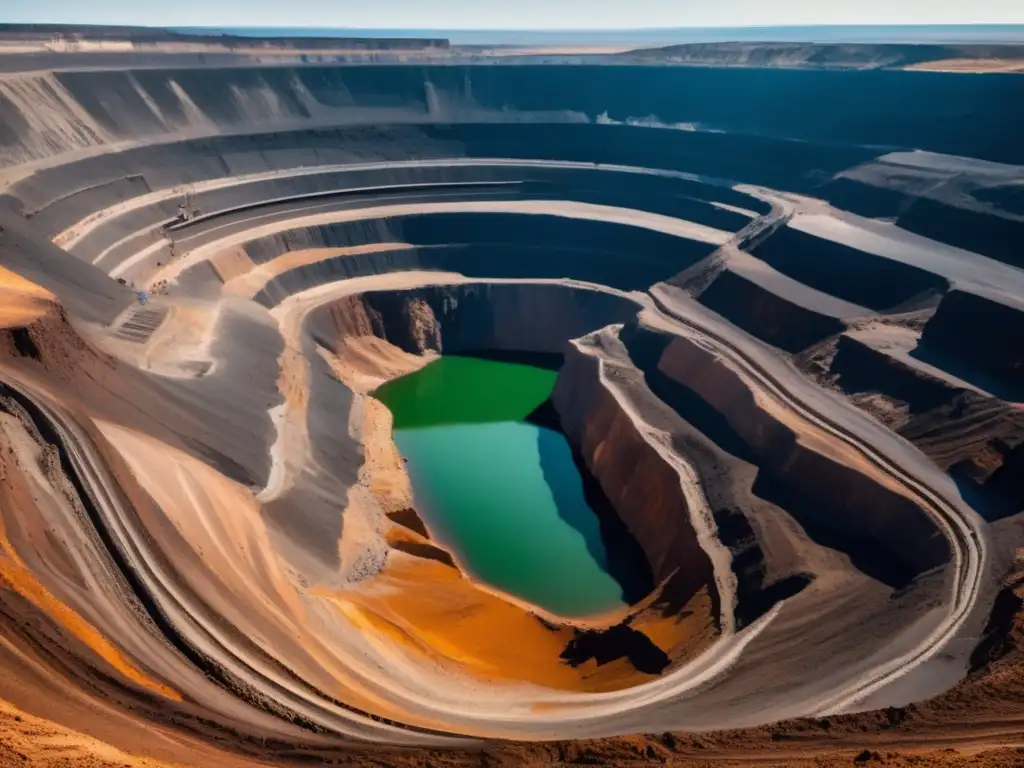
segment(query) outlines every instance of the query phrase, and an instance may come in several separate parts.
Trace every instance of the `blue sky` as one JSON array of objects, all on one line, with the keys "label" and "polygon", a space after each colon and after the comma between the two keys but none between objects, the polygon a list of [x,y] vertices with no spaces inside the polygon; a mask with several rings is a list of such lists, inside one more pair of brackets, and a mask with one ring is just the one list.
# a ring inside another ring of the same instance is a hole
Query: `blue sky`
[{"label": "blue sky", "polygon": [[0,0],[0,22],[45,22],[185,26],[257,26],[474,29],[619,28],[671,26],[746,26],[812,24],[927,24],[1024,23],[1024,0],[758,0]]}]

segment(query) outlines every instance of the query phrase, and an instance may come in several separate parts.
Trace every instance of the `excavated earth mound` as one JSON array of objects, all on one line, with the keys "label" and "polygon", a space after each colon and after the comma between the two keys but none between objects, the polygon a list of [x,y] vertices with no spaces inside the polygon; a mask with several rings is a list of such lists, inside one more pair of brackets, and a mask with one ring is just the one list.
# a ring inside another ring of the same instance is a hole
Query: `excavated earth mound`
[{"label": "excavated earth mound", "polygon": [[[337,762],[353,765],[668,764],[901,760],[1018,765],[1022,743],[1019,574],[1024,526],[1024,218],[1014,192],[1024,185],[1024,154],[1017,130],[1024,80],[934,73],[618,67],[308,66],[153,68],[23,72],[0,80],[0,761],[203,766]],[[531,416],[565,435],[606,532],[634,547],[648,587],[615,610],[581,618],[560,616],[477,580],[429,526],[376,389],[445,355],[530,362],[558,370],[552,396]]]}]

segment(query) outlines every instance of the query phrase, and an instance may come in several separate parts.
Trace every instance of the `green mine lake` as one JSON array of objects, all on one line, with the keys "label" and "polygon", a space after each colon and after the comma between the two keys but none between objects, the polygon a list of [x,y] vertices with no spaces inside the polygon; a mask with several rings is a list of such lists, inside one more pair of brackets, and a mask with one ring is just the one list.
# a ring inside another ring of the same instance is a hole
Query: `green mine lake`
[{"label": "green mine lake", "polygon": [[629,536],[603,537],[601,522],[591,507],[569,443],[559,431],[527,421],[527,417],[548,400],[555,382],[556,372],[526,365],[468,357],[446,356],[411,374],[386,384],[374,393],[394,415],[394,438],[407,463],[418,510],[434,536],[453,552],[462,567],[477,580],[562,617],[581,618],[622,607],[635,594],[637,578],[621,576],[631,570],[627,560],[636,559],[635,542],[617,542]]}]

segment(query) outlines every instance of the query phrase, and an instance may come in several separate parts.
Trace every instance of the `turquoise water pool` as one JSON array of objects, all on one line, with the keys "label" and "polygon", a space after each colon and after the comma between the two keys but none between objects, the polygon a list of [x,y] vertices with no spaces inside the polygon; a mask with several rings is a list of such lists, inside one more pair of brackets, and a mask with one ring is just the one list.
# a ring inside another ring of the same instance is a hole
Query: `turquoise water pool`
[{"label": "turquoise water pool", "polygon": [[407,463],[418,510],[436,538],[453,552],[464,569],[480,581],[555,614],[573,619],[597,614],[624,606],[624,588],[609,571],[609,558],[599,519],[585,498],[584,483],[565,437],[560,432],[525,420],[551,395],[555,372],[519,364],[464,357],[443,357],[421,370],[383,386],[375,394],[394,414],[394,438]]}]

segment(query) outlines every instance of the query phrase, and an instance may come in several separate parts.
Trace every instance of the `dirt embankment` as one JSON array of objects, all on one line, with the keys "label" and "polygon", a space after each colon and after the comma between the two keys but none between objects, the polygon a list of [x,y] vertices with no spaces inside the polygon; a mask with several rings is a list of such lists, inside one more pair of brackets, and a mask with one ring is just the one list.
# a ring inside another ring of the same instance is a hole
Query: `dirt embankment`
[{"label": "dirt embankment", "polygon": [[691,512],[679,473],[645,437],[636,421],[640,417],[630,413],[602,381],[600,360],[570,347],[553,396],[564,430],[572,443],[578,446],[592,474],[596,477],[618,513],[645,551],[656,581],[661,583],[682,568],[691,594],[713,583],[713,566],[699,543],[690,518]]},{"label": "dirt embankment", "polygon": [[[378,402],[365,393],[362,426],[366,458],[360,478],[395,525],[386,535],[392,550],[381,574],[347,591],[330,593],[330,598],[362,618],[367,632],[427,657],[430,662],[495,683],[514,679],[567,690],[612,691],[652,679],[668,665],[691,657],[715,636],[715,601],[706,583],[694,584],[679,552],[675,564],[665,564],[661,588],[630,612],[594,618],[577,627],[549,616],[541,619],[524,606],[506,600],[462,575],[449,554],[435,544],[416,512],[405,468],[390,436],[390,413]],[[420,367],[441,352],[559,354],[569,338],[605,324],[609,319],[635,314],[637,306],[626,298],[563,285],[497,284],[435,286],[399,291],[376,291],[326,302],[310,316],[309,329],[338,377],[357,392],[367,393],[382,382]]]},{"label": "dirt embankment", "polygon": [[[432,358],[426,354],[433,348],[426,343],[426,334],[432,339],[436,334],[436,320],[431,313],[421,313],[412,324],[428,332],[409,333],[411,337],[419,339],[411,352],[387,340],[383,318],[359,296],[349,296],[320,307],[309,320],[309,328],[317,343],[330,352],[332,369],[341,381],[358,393],[367,394],[383,383],[418,369]],[[406,312],[416,312],[411,303]]]},{"label": "dirt embankment", "polygon": [[[1021,401],[1024,390],[1024,346],[1020,342],[1024,329],[1024,311],[968,292],[953,290],[943,298],[937,310],[925,326],[915,356],[966,380],[976,382],[984,389],[1004,399]],[[979,338],[984,338],[984,343],[979,343]]]},{"label": "dirt embankment", "polygon": [[[720,359],[685,337],[674,337],[656,362],[656,370],[699,398],[693,407],[718,413],[721,419],[708,422],[709,436],[741,453],[761,469],[753,492],[789,511],[817,542],[847,552],[858,567],[886,583],[902,586],[921,573],[944,564],[949,557],[948,544],[924,512],[889,478],[876,474],[864,457],[840,447],[805,424],[798,424],[757,396],[752,385]],[[632,334],[640,337],[651,332],[641,324]]]},{"label": "dirt embankment", "polygon": [[766,289],[747,277],[727,269],[722,271],[698,295],[699,302],[757,338],[788,352],[796,353],[839,333],[845,328],[841,320],[822,314]]},{"label": "dirt embankment", "polygon": [[570,345],[552,399],[567,437],[580,453],[590,474],[597,480],[617,515],[644,551],[658,588],[627,625],[648,634],[676,662],[692,657],[725,628],[734,626],[734,586],[728,554],[704,519],[706,505],[696,477],[681,461],[674,463],[666,433],[647,423],[629,396],[637,381],[629,382],[628,372],[606,367],[600,354],[586,353],[577,341]]},{"label": "dirt embankment", "polygon": [[23,219],[0,203],[0,266],[55,296],[77,319],[108,323],[136,300],[133,292],[89,264],[83,262],[38,236]]},{"label": "dirt embankment", "polygon": [[1017,467],[1024,450],[1024,411],[1016,404],[999,399],[968,382],[916,361],[908,354],[918,342],[918,334],[909,328],[875,325],[841,336],[829,353],[833,357],[825,369],[812,372],[824,385],[837,387],[858,406],[913,443],[941,468],[954,476],[976,510],[990,520],[1018,512],[1021,489]]}]

